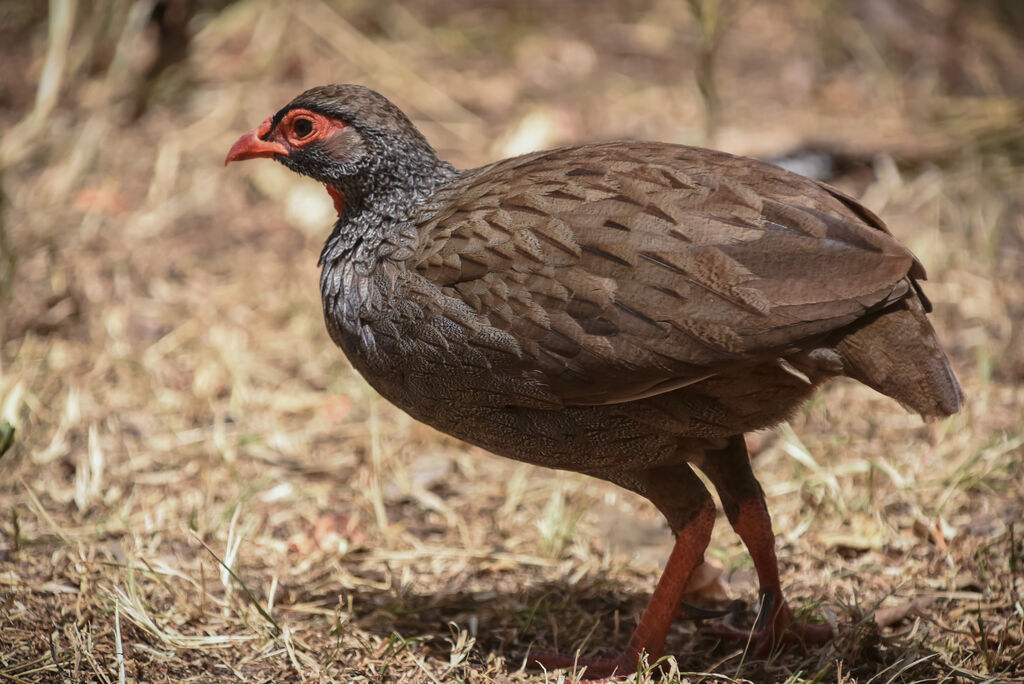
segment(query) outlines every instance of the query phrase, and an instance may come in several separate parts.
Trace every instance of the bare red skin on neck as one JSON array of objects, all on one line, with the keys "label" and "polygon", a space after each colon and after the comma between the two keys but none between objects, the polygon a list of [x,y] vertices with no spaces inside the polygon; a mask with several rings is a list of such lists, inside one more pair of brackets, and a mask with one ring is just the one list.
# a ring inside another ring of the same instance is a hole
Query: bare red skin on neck
[{"label": "bare red skin on neck", "polygon": [[[305,109],[295,109],[288,112],[279,123],[278,128],[293,148],[300,148],[316,140],[321,140],[329,138],[347,126],[347,122]],[[343,193],[329,185],[324,185],[333,202],[337,214],[340,218],[344,210],[345,202]],[[299,137],[294,134],[294,124],[297,119],[304,119],[312,123],[312,130],[307,136]]]},{"label": "bare red skin on neck", "polygon": [[344,210],[345,202],[344,194],[327,183],[325,186],[328,193],[332,199],[338,216],[340,218]]}]

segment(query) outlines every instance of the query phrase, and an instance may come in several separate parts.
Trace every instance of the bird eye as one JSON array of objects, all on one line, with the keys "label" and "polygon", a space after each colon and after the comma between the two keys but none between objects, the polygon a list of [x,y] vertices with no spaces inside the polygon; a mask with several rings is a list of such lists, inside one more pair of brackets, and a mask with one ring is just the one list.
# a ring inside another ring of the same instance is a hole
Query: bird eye
[{"label": "bird eye", "polygon": [[293,130],[298,139],[304,138],[310,134],[313,130],[314,126],[312,120],[305,118],[296,118],[292,125]]}]

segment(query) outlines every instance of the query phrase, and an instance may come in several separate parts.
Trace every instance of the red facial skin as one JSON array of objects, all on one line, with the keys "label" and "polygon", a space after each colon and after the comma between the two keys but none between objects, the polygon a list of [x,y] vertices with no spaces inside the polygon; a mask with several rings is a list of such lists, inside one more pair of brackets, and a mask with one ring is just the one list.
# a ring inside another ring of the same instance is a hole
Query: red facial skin
[{"label": "red facial skin", "polygon": [[[313,142],[331,137],[347,125],[344,121],[305,109],[294,109],[287,112],[275,128],[271,130],[273,117],[269,117],[258,127],[242,135],[231,147],[225,160],[225,166],[232,162],[258,158],[272,158],[278,155],[290,156],[292,152]],[[328,185],[327,190],[333,201],[337,212],[340,217],[344,208],[344,198],[343,193]]]}]

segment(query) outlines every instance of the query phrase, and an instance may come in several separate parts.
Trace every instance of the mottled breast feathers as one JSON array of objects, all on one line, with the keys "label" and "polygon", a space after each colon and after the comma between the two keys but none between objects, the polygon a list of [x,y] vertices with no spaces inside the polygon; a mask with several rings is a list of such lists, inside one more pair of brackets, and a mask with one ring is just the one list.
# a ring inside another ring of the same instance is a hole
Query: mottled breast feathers
[{"label": "mottled breast feathers", "polygon": [[451,298],[465,303],[479,317],[516,339],[527,368],[567,405],[619,403],[704,380],[728,364],[757,361],[808,348],[827,334],[906,296],[923,270],[909,251],[892,239],[879,219],[848,197],[814,181],[747,159],[659,143],[613,143],[558,149],[506,160],[463,174],[428,203],[443,209],[421,225],[419,243],[406,265]]}]

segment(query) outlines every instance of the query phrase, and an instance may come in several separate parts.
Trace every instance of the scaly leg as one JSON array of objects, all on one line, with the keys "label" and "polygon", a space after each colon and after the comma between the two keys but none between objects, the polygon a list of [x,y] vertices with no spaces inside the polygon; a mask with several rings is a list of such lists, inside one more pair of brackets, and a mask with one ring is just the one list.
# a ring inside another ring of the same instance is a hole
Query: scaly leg
[{"label": "scaly leg", "polygon": [[676,535],[676,541],[660,580],[624,651],[616,657],[607,659],[579,659],[567,656],[547,653],[531,654],[530,663],[550,669],[585,667],[587,680],[629,675],[635,672],[642,654],[646,653],[650,663],[661,657],[667,634],[680,609],[683,594],[692,571],[703,561],[703,554],[710,540],[715,518],[715,507],[709,493],[689,467],[682,466],[648,471],[640,480],[620,483],[652,500],[667,517]]},{"label": "scaly leg", "polygon": [[761,608],[752,630],[748,631],[726,622],[718,626],[719,633],[727,636],[751,641],[754,655],[765,656],[778,644],[797,642],[815,644],[827,642],[833,635],[830,626],[796,621],[782,593],[775,550],[775,539],[763,492],[752,471],[743,436],[739,435],[731,438],[728,446],[721,451],[707,452],[702,469],[706,472],[718,491],[728,519],[750,553],[758,576],[761,600]]}]

